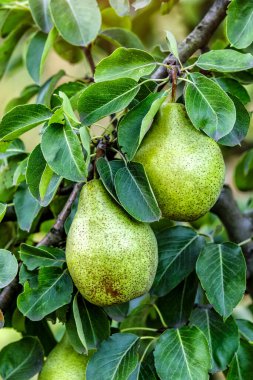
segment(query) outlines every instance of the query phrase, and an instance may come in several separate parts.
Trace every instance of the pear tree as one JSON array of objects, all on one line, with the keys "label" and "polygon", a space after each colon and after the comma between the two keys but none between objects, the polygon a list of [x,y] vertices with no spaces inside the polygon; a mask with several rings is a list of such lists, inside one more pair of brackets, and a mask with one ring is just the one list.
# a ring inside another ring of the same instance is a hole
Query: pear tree
[{"label": "pear tree", "polygon": [[[0,377],[4,380],[80,380],[253,380],[253,200],[253,141],[250,120],[253,104],[253,3],[249,0],[163,0],[2,0],[0,6],[0,74],[2,93],[11,85],[26,83],[13,97],[6,96],[0,123]],[[27,141],[32,141],[32,148],[27,147]]]}]

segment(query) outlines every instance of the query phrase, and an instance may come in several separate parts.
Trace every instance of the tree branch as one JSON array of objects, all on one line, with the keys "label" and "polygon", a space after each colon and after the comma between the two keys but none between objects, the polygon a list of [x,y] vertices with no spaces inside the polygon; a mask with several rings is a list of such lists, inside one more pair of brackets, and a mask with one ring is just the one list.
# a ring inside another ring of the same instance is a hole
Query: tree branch
[{"label": "tree branch", "polygon": [[[230,0],[216,0],[211,7],[207,13],[201,21],[187,37],[180,43],[178,47],[179,53],[179,57],[182,63],[186,62],[197,50],[205,46],[219,25],[226,15],[226,10]],[[155,72],[152,76],[153,79],[160,79],[164,78],[168,76],[168,72],[166,67],[160,66]],[[169,64],[172,57],[171,54],[164,59],[163,64]]]}]

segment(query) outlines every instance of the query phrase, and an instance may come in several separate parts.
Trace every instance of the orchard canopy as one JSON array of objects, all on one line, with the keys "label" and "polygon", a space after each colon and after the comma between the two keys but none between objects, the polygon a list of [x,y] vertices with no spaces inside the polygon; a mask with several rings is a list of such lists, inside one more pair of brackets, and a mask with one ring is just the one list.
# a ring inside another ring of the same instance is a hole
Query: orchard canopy
[{"label": "orchard canopy", "polygon": [[253,0],[0,0],[0,295],[0,378],[4,380],[226,380],[253,380],[253,125],[250,118],[253,108]]}]

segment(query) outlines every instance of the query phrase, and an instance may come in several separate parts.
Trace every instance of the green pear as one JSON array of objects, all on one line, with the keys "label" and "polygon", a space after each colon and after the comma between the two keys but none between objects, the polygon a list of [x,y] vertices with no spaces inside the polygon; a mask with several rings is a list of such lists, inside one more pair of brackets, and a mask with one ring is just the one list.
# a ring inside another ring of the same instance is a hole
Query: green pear
[{"label": "green pear", "polygon": [[99,306],[107,306],[113,304],[122,303],[148,292],[153,282],[157,267],[158,258],[156,237],[149,225],[135,221],[114,201],[105,189],[100,180],[96,179],[87,183],[81,191],[77,213],[73,221],[68,235],[66,249],[66,259],[70,274],[76,286],[82,295],[90,302]]},{"label": "green pear", "polygon": [[91,355],[86,356],[81,354],[78,354],[69,343],[67,335],[64,335],[63,339],[55,346],[48,356],[46,361],[39,376],[39,380],[86,380],[86,369],[90,356]]},{"label": "green pear", "polygon": [[174,220],[183,221],[193,221],[200,217],[210,210],[216,201],[220,193],[224,181],[225,171],[224,161],[219,147],[217,143],[206,135],[194,128],[186,113],[185,108],[182,104],[170,103],[162,106],[154,123],[151,129],[145,137],[141,146],[134,158],[135,161],[143,164],[147,174],[161,210],[164,217]]}]

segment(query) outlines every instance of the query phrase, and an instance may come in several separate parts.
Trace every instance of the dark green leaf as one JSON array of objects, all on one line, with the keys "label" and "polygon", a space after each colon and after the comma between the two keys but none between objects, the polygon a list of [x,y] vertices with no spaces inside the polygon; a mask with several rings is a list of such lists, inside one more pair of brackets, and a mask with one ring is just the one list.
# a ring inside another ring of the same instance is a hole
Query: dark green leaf
[{"label": "dark green leaf", "polygon": [[86,379],[89,380],[99,379],[108,380],[127,379],[136,367],[138,362],[138,358],[137,351],[139,343],[139,339],[136,335],[130,334],[113,334],[110,338],[102,343],[97,352],[93,355],[88,364],[86,375]]},{"label": "dark green leaf", "polygon": [[24,154],[25,152],[25,147],[23,141],[19,139],[16,139],[11,142],[5,143],[2,144],[8,144],[7,149],[3,152],[1,153],[0,151],[0,159],[8,158],[13,157],[19,155],[19,156]]},{"label": "dark green leaf", "polygon": [[230,363],[234,355],[238,348],[239,344],[239,338],[238,329],[233,317],[230,317],[224,322],[223,318],[218,315],[214,310],[207,308],[196,308],[191,315],[191,324],[199,328],[205,335],[209,345],[212,361],[211,372],[214,373],[225,370]]},{"label": "dark green leaf", "polygon": [[116,160],[108,161],[106,158],[102,157],[97,160],[96,164],[96,168],[104,185],[107,190],[116,201],[118,201],[114,185],[114,181],[115,175],[119,169],[125,167],[124,161],[122,160]]},{"label": "dark green leaf", "polygon": [[33,337],[26,337],[18,341],[10,344],[3,348],[0,354],[0,374],[4,380],[28,380],[40,371],[42,367],[43,363],[43,355],[44,357],[43,349],[38,339]]},{"label": "dark green leaf", "polygon": [[6,286],[14,279],[17,274],[18,270],[18,263],[14,255],[9,251],[4,249],[0,249],[0,288],[4,288]]},{"label": "dark green leaf", "polygon": [[82,123],[87,126],[88,126],[97,121],[108,115],[119,111],[128,106],[139,90],[139,86],[135,80],[126,78],[119,79],[97,83],[93,84],[83,91],[79,99],[78,106],[78,110],[80,114]]},{"label": "dark green leaf", "polygon": [[43,32],[48,33],[52,27],[52,22],[49,7],[50,0],[29,0],[29,3],[31,10],[33,18],[37,24]]},{"label": "dark green leaf", "polygon": [[194,272],[191,274],[175,288],[163,297],[159,297],[157,301],[157,305],[162,314],[165,321],[168,326],[171,327],[175,326],[180,327],[186,324],[190,316],[191,312],[193,308],[196,295],[198,283],[196,274]]},{"label": "dark green leaf", "polygon": [[233,128],[230,133],[219,140],[219,144],[230,146],[240,145],[241,141],[245,138],[248,132],[249,127],[250,123],[250,116],[247,110],[244,106],[236,97],[232,96],[230,96],[234,103],[236,110],[236,120],[235,124]]},{"label": "dark green leaf", "polygon": [[49,107],[50,107],[53,93],[56,85],[59,80],[65,75],[65,72],[62,70],[58,70],[60,71],[51,77],[42,85],[38,94],[37,101],[37,103],[43,104]]},{"label": "dark green leaf", "polygon": [[155,68],[156,64],[152,56],[146,52],[142,50],[136,49],[129,49],[122,47],[120,47],[113,52],[109,57],[107,57],[100,61],[96,68],[95,75],[95,81],[98,82],[122,78],[131,78],[137,81],[142,77],[151,74]]},{"label": "dark green leaf", "polygon": [[116,173],[115,178],[115,185],[116,193],[121,204],[126,211],[138,221],[147,222],[153,222],[159,220],[161,216],[160,210],[154,195],[143,167],[141,164],[133,162],[123,168],[119,169]]},{"label": "dark green leaf", "polygon": [[246,0],[232,0],[228,8],[227,14],[227,32],[228,38],[231,44],[232,45],[239,49],[246,48],[252,43],[253,39],[253,30],[252,26],[253,18],[253,2]]},{"label": "dark green leaf", "polygon": [[154,354],[155,360],[155,366],[158,374],[161,380],[182,380],[206,380],[209,378],[208,373],[210,366],[210,355],[207,341],[203,333],[196,327],[188,328],[190,327],[183,327],[180,329],[174,329],[168,330],[161,335],[158,340]]},{"label": "dark green leaf", "polygon": [[122,46],[128,48],[144,49],[144,46],[138,36],[129,30],[128,30],[121,28],[108,28],[110,29],[106,29],[101,32],[100,37],[104,38],[111,43],[117,47]]},{"label": "dark green leaf", "polygon": [[29,157],[27,165],[26,176],[27,184],[31,193],[39,202],[43,207],[47,206],[52,200],[54,196],[61,181],[61,177],[54,173],[48,165],[42,153],[40,143],[32,152]]},{"label": "dark green leaf", "polygon": [[127,303],[120,304],[104,307],[104,309],[108,316],[112,319],[119,322],[123,321],[126,317],[128,313],[129,309],[129,302],[125,302]]},{"label": "dark green leaf", "polygon": [[198,73],[189,74],[189,79],[191,79],[193,83],[188,83],[185,92],[185,103],[188,114],[193,124],[197,129],[202,130],[209,136],[217,140],[228,134],[232,129],[236,120],[236,111],[233,102],[225,92],[221,88],[221,87],[210,79]]},{"label": "dark green leaf", "polygon": [[253,355],[253,346],[247,342],[242,340],[241,340],[239,349],[235,355],[230,365],[230,366],[226,379],[229,380],[252,380],[253,367],[253,363],[252,359]]},{"label": "dark green leaf", "polygon": [[34,82],[39,83],[42,69],[41,64],[44,50],[47,39],[47,34],[44,33],[40,31],[39,31],[34,34],[34,35],[31,40],[28,47],[26,57],[26,63],[27,69],[31,77],[34,81]]},{"label": "dark green leaf", "polygon": [[[95,39],[99,31],[101,23],[101,15],[96,0],[77,0],[71,3],[67,0],[51,0],[50,7],[54,23],[62,37],[72,45],[82,46],[86,46]],[[67,14],[68,22],[66,22],[66,16]]]},{"label": "dark green leaf", "polygon": [[234,177],[237,188],[242,191],[248,191],[253,189],[253,151],[252,149],[248,151],[240,158],[240,159],[235,169]]},{"label": "dark green leaf", "polygon": [[[41,147],[44,157],[51,168],[58,175],[75,182],[80,182],[85,180],[87,174],[84,159],[80,142],[77,136],[68,122],[64,125],[58,124],[52,124],[47,127],[42,137]],[[51,144],[53,140],[55,144]]]},{"label": "dark green leaf", "polygon": [[64,251],[58,248],[39,246],[41,247],[36,247],[30,246],[26,244],[21,244],[20,252],[20,256],[22,260],[28,269],[29,270],[33,270],[39,267],[58,267],[62,268],[62,267],[65,262],[65,255]]},{"label": "dark green leaf", "polygon": [[22,183],[15,194],[14,199],[14,206],[17,217],[18,224],[21,230],[27,231],[29,232],[31,228],[33,222],[37,215],[40,210],[40,205],[38,201],[33,197],[29,191],[28,186],[23,183]]},{"label": "dark green leaf", "polygon": [[208,299],[218,313],[226,318],[231,314],[234,308],[242,298],[246,287],[246,267],[244,257],[240,247],[235,244],[228,242],[230,243],[216,244],[209,244],[204,247],[198,259],[196,268],[198,276],[205,291]]},{"label": "dark green leaf", "polygon": [[24,263],[22,263],[19,273],[19,283],[23,285],[24,285],[25,282],[28,281],[31,288],[37,288],[38,284],[38,272],[37,270],[29,271]]},{"label": "dark green leaf", "polygon": [[[75,99],[76,95],[80,94],[82,90],[86,87],[84,83],[78,82],[67,82],[69,83],[64,83],[55,89],[54,94],[59,94],[60,91],[65,93],[71,101],[72,107],[73,105],[73,99]],[[51,104],[52,108],[56,107],[61,105],[59,98],[55,96],[54,95],[51,99]]]},{"label": "dark green leaf", "polygon": [[73,283],[67,271],[63,271],[59,268],[55,267],[43,267],[39,270],[38,281],[38,285],[36,288],[32,288],[27,281],[24,285],[24,290],[18,297],[17,304],[19,309],[24,316],[26,316],[33,321],[37,321],[42,319],[47,315],[70,302],[73,289]]},{"label": "dark green leaf", "polygon": [[240,334],[251,344],[253,344],[253,323],[247,320],[241,319],[237,319],[236,322],[239,329]]},{"label": "dark green leaf", "polygon": [[132,160],[141,142],[148,130],[152,122],[155,115],[166,97],[161,93],[152,93],[140,102],[125,115],[120,121],[118,128],[118,143],[122,150],[126,155],[129,160]]},{"label": "dark green leaf", "polygon": [[21,105],[14,108],[4,116],[0,124],[0,141],[8,141],[13,140],[34,127],[47,121],[52,115],[50,110],[46,107],[42,105],[31,104],[27,105]]},{"label": "dark green leaf", "polygon": [[75,321],[78,336],[87,354],[89,350],[98,348],[99,344],[104,340],[108,338],[110,334],[110,326],[108,318],[102,308],[93,305],[85,300],[80,295],[76,295],[73,302],[73,313]]},{"label": "dark green leaf", "polygon": [[5,215],[7,208],[7,204],[1,203],[0,204],[0,222],[2,221]]},{"label": "dark green leaf", "polygon": [[199,67],[205,70],[215,71],[222,72],[235,72],[247,70],[253,67],[253,57],[250,53],[246,54],[241,53],[237,51],[230,49],[226,49],[222,50],[213,50],[201,55],[198,59],[196,63]]},{"label": "dark green leaf", "polygon": [[[32,18],[31,18],[29,10],[24,8],[12,7],[14,8],[6,9],[1,9],[1,17],[0,15],[1,20],[0,25],[1,23],[0,29],[1,27],[1,37],[5,38],[6,37],[15,29],[17,25],[24,24],[24,23],[31,24],[32,22]],[[3,12],[7,11],[5,14]]]},{"label": "dark green leaf", "polygon": [[221,86],[224,91],[239,99],[244,105],[250,102],[250,97],[246,89],[237,81],[231,78],[221,77],[217,78],[215,78],[215,81]]},{"label": "dark green leaf", "polygon": [[10,111],[13,108],[19,105],[22,105],[27,103],[32,97],[38,93],[40,87],[38,85],[34,84],[27,86],[22,90],[22,91],[19,97],[12,99],[8,102],[5,108],[5,113]]},{"label": "dark green leaf", "polygon": [[176,227],[169,228],[157,234],[159,259],[157,273],[153,285],[153,293],[159,296],[164,296],[177,286],[178,284],[194,270],[197,259],[204,244],[204,238],[198,235],[195,231],[190,228],[182,226],[174,226]]},{"label": "dark green leaf", "polygon": [[146,335],[147,332],[141,329],[141,327],[143,327],[147,326],[147,319],[151,312],[152,311],[154,311],[154,308],[152,304],[148,303],[146,304],[144,303],[134,308],[129,314],[122,322],[120,326],[120,330],[123,332],[125,329],[134,328],[137,326],[139,327],[138,331],[136,331],[136,334],[141,335]]}]

